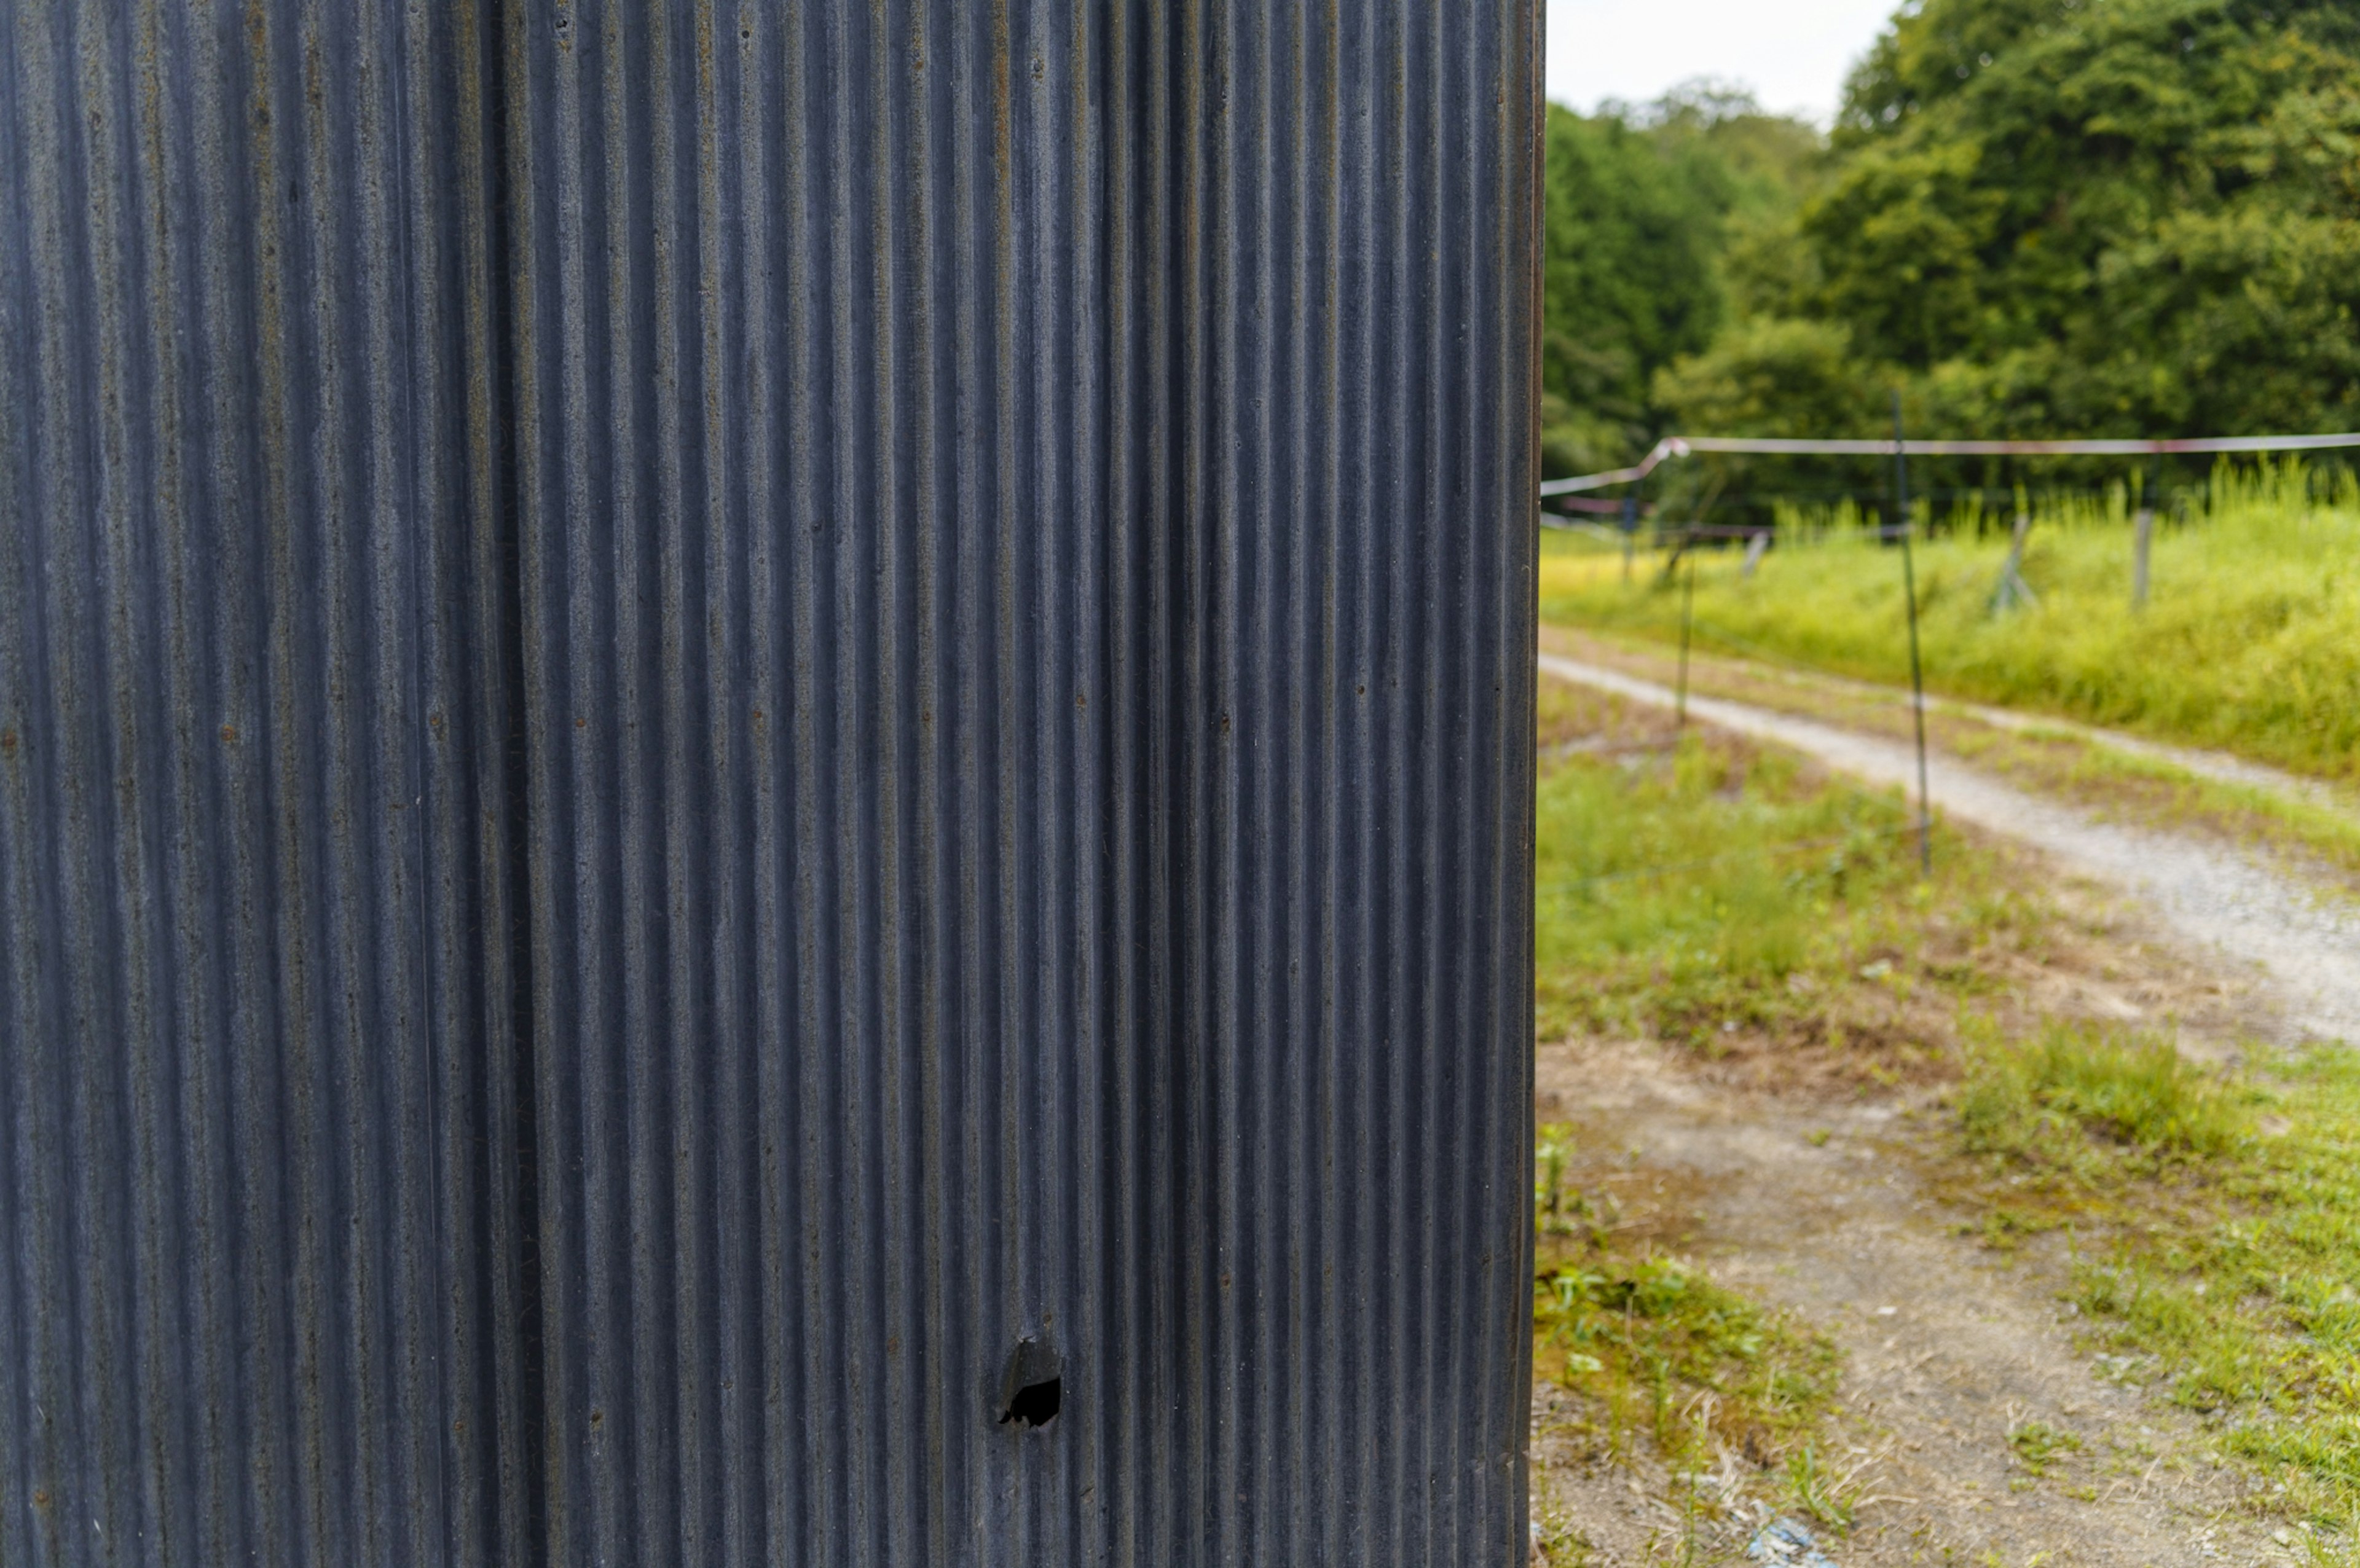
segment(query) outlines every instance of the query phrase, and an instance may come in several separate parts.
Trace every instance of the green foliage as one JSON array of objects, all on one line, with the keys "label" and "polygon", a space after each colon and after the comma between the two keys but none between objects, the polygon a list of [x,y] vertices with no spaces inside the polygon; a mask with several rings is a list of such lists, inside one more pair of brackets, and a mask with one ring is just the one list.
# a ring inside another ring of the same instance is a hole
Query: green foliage
[{"label": "green foliage", "polygon": [[[1678,424],[1686,431],[1786,437],[1856,437],[1885,435],[1889,423],[1885,376],[1863,366],[1853,352],[1851,331],[1837,322],[1764,316],[1743,322],[1721,335],[1708,352],[1681,359],[1657,374],[1653,389],[1657,405],[1678,411]],[[1761,481],[1776,489],[1812,490],[1876,485],[1874,461],[1819,458],[1718,458],[1666,475],[1673,485],[1716,482],[1732,488]]]},{"label": "green foliage", "polygon": [[1645,441],[1647,377],[1675,355],[1701,347],[1720,324],[1721,301],[1710,270],[1716,218],[1709,194],[1693,179],[1694,167],[1618,119],[1586,119],[1552,104],[1547,114],[1545,207],[1546,308],[1542,351],[1546,416],[1545,460],[1551,469],[1570,472],[1620,462]]},{"label": "green foliage", "polygon": [[1677,407],[1697,430],[1721,430],[1743,428],[1747,433],[1775,436],[1882,435],[1883,397],[1872,383],[1863,380],[1853,357],[1849,332],[1840,325],[1802,320],[1763,319],[1735,327],[1706,355],[1687,359],[1657,377],[1657,394],[1667,406]]},{"label": "green foliage", "polygon": [[2360,405],[2360,66],[2346,8],[2199,0],[1928,0],[1903,11],[1851,82],[1829,181],[1800,211],[1795,235],[1814,264],[1783,308],[1851,327],[1863,364],[1901,366],[1918,393],[1920,428],[1980,434],[2219,432],[2351,427]]},{"label": "green foliage", "polygon": [[1649,394],[1654,376],[1677,357],[1704,349],[1729,316],[1723,257],[1734,236],[1785,223],[1792,191],[1818,153],[1818,136],[1799,123],[1765,114],[1749,99],[1695,86],[1645,106],[1612,105],[1595,117],[1551,105],[1546,119],[1543,228],[1546,267],[1543,360],[1545,468],[1552,474],[1590,471],[1631,460],[1651,441],[1659,418]]},{"label": "green foliage", "polygon": [[[1720,331],[1654,371],[1644,417],[1693,434],[1882,434],[1886,388],[1905,390],[1911,430],[1934,435],[2147,435],[2349,430],[2360,424],[2360,8],[2319,0],[1924,0],[1905,5],[1855,74],[1825,158],[1779,165],[1783,201],[1760,201],[1704,242],[1722,293]],[[1881,476],[1859,463],[1714,460],[1714,488],[1877,489]],[[1550,326],[1606,307],[1591,274],[1551,271]],[[1924,477],[2007,485],[2024,475],[2002,463],[1944,462]],[[1693,277],[1692,251],[1666,277]],[[1622,420],[1642,400],[1622,394]]]}]

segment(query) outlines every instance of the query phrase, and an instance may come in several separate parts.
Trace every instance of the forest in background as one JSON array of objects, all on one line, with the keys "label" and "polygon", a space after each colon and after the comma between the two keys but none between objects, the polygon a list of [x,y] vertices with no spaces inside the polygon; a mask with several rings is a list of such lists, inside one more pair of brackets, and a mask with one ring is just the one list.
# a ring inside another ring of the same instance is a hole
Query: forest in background
[{"label": "forest in background", "polygon": [[[2360,429],[2360,8],[2347,0],[1912,0],[1855,69],[1830,131],[1767,113],[1743,93],[1701,82],[1644,105],[1609,104],[1589,116],[1552,105],[1546,125],[1544,470],[1553,475],[1633,462],[1661,434],[1878,435],[1889,429],[1891,393],[1901,391],[1913,431],[1931,436],[2150,436]],[[1872,482],[1861,466],[1783,460],[1759,481],[1793,493]],[[1745,465],[1720,464],[1716,485],[1745,484]]]}]

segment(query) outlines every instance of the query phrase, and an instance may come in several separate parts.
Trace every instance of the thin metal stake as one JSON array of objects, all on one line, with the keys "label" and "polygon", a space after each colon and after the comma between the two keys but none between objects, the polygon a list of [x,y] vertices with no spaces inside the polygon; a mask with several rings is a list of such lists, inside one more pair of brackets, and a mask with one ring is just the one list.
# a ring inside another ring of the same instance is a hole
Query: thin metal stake
[{"label": "thin metal stake", "polygon": [[1903,550],[1920,809],[1918,823],[1922,875],[1930,878],[1930,800],[1927,752],[1924,697],[1914,583],[1914,556],[1911,539],[1905,439],[1900,393],[1893,393],[1896,506]]},{"label": "thin metal stake", "polygon": [[1684,729],[1686,719],[1686,702],[1688,681],[1688,661],[1691,629],[1695,563],[1692,554],[1688,561],[1683,582],[1683,597],[1678,675],[1676,707],[1676,728]]},{"label": "thin metal stake", "polygon": [[2155,499],[2158,488],[2156,466],[2152,463],[2143,484],[2134,524],[2134,561],[2132,602],[2134,610],[2143,610],[2148,602],[2150,580],[2149,570],[2150,551],[2155,515]]}]

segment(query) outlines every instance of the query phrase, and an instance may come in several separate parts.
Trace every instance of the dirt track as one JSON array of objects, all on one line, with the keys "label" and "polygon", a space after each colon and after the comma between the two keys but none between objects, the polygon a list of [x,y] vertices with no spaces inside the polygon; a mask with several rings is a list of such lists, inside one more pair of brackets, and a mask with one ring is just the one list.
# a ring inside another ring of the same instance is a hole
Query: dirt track
[{"label": "dirt track", "polygon": [[[1845,1350],[1840,1467],[1852,1472],[1863,1502],[1852,1535],[1820,1543],[1838,1564],[2145,1565],[2309,1562],[2238,1469],[2222,1465],[2202,1423],[2141,1393],[2146,1369],[2092,1350],[2063,1298],[2066,1244],[2053,1236],[2003,1254],[1982,1246],[1943,1199],[1930,1097],[1907,1091],[1874,1099],[1784,1085],[1682,1052],[1624,1041],[1568,1041],[1542,1046],[1535,1082],[1541,1119],[1572,1124],[1582,1161],[1577,1184],[1604,1183],[1726,1284],[1793,1311]],[[2060,866],[2059,894],[2080,909],[2096,946],[2045,978],[2064,1009],[2177,1023],[2187,1049],[2223,1054],[2250,1034],[2360,1038],[2360,920],[2278,867],[2197,837],[2107,823],[1936,756],[1930,770],[1936,811],[2034,847]],[[1562,1394],[1535,1390],[1536,1505],[1577,1521],[1597,1564],[1743,1562],[1760,1514],[1676,1508],[1671,1476],[1583,1449],[1551,1415]],[[1690,717],[1799,751],[1874,785],[1915,787],[1914,757],[1890,740],[1725,701],[1691,696]],[[1591,664],[1544,654],[1543,672],[1653,706],[1672,703],[1667,688]],[[2010,1437],[2036,1425],[2076,1442],[2039,1474]],[[2245,999],[2205,1014],[2189,996],[2234,994]]]},{"label": "dirt track", "polygon": [[[1540,1051],[1536,1085],[1543,1116],[1570,1122],[1589,1160],[1578,1181],[1617,1180],[1629,1212],[1677,1204],[1686,1251],[1725,1284],[1792,1311],[1846,1352],[1838,1472],[1853,1472],[1863,1501],[1853,1533],[1821,1544],[1841,1567],[1920,1563],[2135,1568],[2299,1562],[2265,1524],[2232,1513],[2247,1482],[2218,1464],[2201,1424],[2141,1395],[2141,1372],[2077,1345],[2057,1244],[1995,1255],[1964,1236],[1910,1155],[1911,1119],[1897,1105],[1769,1095],[1702,1074],[1686,1056],[1636,1045],[1562,1044]],[[1550,1390],[1536,1391],[1536,1458],[1556,1505],[1578,1522],[1601,1564],[1740,1561],[1761,1517],[1734,1511],[1706,1520],[1693,1541],[1666,1475],[1606,1464],[1549,1438]],[[2080,1443],[2045,1475],[2029,1475],[2009,1437],[2036,1422]]]}]

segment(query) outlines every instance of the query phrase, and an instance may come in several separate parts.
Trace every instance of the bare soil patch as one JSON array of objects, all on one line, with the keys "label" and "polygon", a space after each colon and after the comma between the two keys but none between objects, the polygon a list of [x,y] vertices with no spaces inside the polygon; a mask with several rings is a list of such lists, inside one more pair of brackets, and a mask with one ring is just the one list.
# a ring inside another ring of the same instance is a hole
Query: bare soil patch
[{"label": "bare soil patch", "polygon": [[[2219,1461],[2200,1421],[2144,1397],[2134,1367],[2089,1348],[2063,1293],[2061,1235],[1998,1250],[1984,1244],[1965,1212],[1943,1202],[1943,1117],[1931,1092],[1831,1092],[1826,1082],[1773,1090],[1754,1061],[1699,1062],[1691,1052],[1634,1042],[1576,1041],[1544,1048],[1535,1077],[1540,1116],[1575,1128],[1574,1185],[1608,1195],[1614,1225],[1703,1266],[1719,1283],[1775,1305],[1834,1342],[1844,1354],[1835,1441],[1822,1461],[1857,1516],[1850,1535],[1820,1543],[1838,1563],[2183,1564],[2296,1561],[2244,1473]],[[1768,1514],[1745,1501],[1749,1480],[1780,1456],[1726,1450],[1699,1502],[1656,1462],[1599,1442],[1579,1393],[1548,1385],[1535,1392],[1535,1507],[1574,1522],[1598,1564],[1738,1561]]]}]

